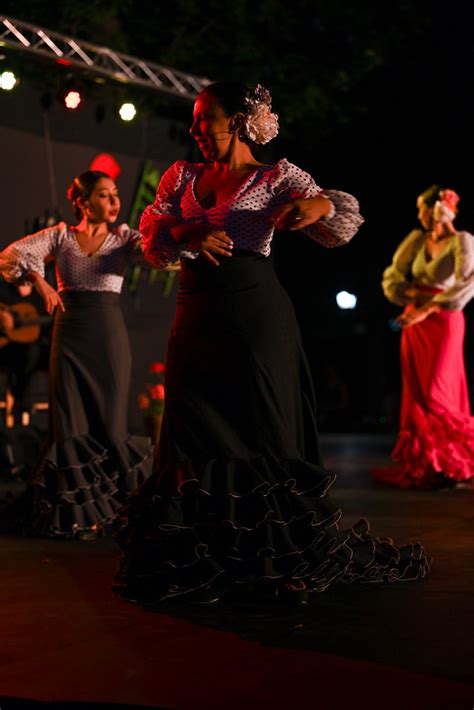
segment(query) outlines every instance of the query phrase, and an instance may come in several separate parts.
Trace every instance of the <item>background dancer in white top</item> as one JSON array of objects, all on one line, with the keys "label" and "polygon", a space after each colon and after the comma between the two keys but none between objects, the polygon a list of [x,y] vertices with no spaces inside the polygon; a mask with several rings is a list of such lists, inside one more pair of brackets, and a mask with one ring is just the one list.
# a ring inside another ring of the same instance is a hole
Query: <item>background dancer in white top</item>
[{"label": "background dancer in white top", "polygon": [[[113,228],[121,205],[116,185],[104,172],[86,171],[74,179],[68,193],[79,224],[72,227],[62,223],[14,242],[0,256],[0,270],[8,281],[31,281],[42,298],[48,313],[56,311],[50,359],[50,422],[49,439],[36,469],[21,500],[3,509],[2,527],[14,529],[19,526],[38,534],[91,538],[100,532],[104,524],[111,523],[128,494],[149,474],[151,464],[150,444],[147,438],[127,435],[127,413],[131,358],[128,335],[119,305],[119,298],[126,268],[134,258],[140,258],[141,234],[125,225]],[[44,280],[44,263],[54,259],[58,286],[57,291]]]}]

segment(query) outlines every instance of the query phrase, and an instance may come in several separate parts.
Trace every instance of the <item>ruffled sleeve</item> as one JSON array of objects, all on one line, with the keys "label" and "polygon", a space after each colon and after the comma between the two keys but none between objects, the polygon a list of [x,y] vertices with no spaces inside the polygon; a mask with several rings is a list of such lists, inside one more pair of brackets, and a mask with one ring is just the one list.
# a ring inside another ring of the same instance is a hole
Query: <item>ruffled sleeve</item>
[{"label": "ruffled sleeve", "polygon": [[331,202],[331,208],[329,214],[322,218],[316,223],[308,226],[302,231],[314,240],[327,247],[334,247],[344,245],[350,241],[364,221],[359,211],[359,204],[356,198],[348,193],[335,190],[324,190],[318,186],[309,174],[286,160],[282,160],[278,163],[279,175],[274,185],[274,189],[280,197],[284,196],[286,199],[307,198],[318,196],[324,197]]},{"label": "ruffled sleeve", "polygon": [[52,226],[18,240],[9,245],[0,255],[0,272],[6,281],[13,282],[19,282],[24,281],[29,273],[35,272],[44,277],[45,273],[44,264],[53,258],[60,237],[67,229],[66,223],[59,223],[58,225]]},{"label": "ruffled sleeve", "polygon": [[455,265],[454,272],[456,281],[454,285],[433,297],[432,302],[436,303],[446,310],[462,310],[469,301],[474,296],[474,236],[467,232],[461,232],[456,235],[453,249],[454,261]]},{"label": "ruffled sleeve", "polygon": [[162,176],[158,186],[155,201],[144,210],[140,222],[139,228],[142,235],[142,247],[145,258],[156,268],[163,269],[173,264],[182,256],[195,259],[198,253],[183,249],[181,245],[174,241],[170,232],[170,228],[183,223],[180,201],[185,182],[183,174],[186,165],[185,161],[177,161]]},{"label": "ruffled sleeve", "polygon": [[393,303],[403,306],[409,303],[410,299],[404,296],[405,289],[412,284],[409,275],[411,272],[411,266],[422,244],[425,236],[422,230],[413,230],[399,245],[393,257],[392,264],[384,271],[382,279],[382,288],[387,299]]}]

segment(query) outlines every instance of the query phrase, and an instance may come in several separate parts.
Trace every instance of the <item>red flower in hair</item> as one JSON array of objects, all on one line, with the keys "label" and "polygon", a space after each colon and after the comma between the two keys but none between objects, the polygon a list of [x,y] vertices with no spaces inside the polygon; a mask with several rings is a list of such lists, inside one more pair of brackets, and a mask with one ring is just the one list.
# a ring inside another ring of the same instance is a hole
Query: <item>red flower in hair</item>
[{"label": "red flower in hair", "polygon": [[440,195],[442,202],[452,209],[456,207],[460,199],[459,195],[453,190],[445,189]]}]

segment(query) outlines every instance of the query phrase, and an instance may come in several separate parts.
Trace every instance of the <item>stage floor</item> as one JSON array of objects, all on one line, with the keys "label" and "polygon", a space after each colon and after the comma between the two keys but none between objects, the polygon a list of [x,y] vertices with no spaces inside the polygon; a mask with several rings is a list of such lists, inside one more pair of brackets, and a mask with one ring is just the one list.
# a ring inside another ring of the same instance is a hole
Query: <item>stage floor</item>
[{"label": "stage floor", "polygon": [[370,520],[373,532],[403,542],[420,539],[434,559],[431,576],[423,582],[381,586],[339,587],[318,595],[308,610],[293,610],[274,605],[224,604],[209,608],[195,607],[157,613],[117,599],[110,592],[111,577],[117,565],[118,551],[111,538],[90,542],[66,542],[10,537],[0,537],[0,709],[33,707],[70,708],[160,708],[164,710],[214,710],[296,708],[382,710],[471,710],[474,706],[474,488],[430,492],[400,491],[373,486],[368,472],[371,466],[387,464],[391,438],[360,435],[327,435],[322,438],[326,467],[340,475],[331,493],[345,511],[345,527],[363,516]]}]

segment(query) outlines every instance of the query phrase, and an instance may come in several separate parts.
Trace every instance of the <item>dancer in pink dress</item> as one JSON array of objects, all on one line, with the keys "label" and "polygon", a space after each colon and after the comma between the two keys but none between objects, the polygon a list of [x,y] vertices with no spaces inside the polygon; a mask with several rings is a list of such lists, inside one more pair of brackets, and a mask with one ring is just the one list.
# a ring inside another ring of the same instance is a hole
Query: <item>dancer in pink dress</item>
[{"label": "dancer in pink dress", "polygon": [[404,487],[435,488],[467,481],[474,476],[474,419],[471,415],[466,378],[463,348],[465,325],[463,309],[474,294],[474,238],[470,233],[456,230],[453,224],[457,211],[458,195],[453,191],[433,185],[420,195],[417,202],[419,220],[423,228],[412,231],[397,248],[391,265],[384,272],[382,286],[387,299],[406,308],[397,320],[403,328],[401,342],[402,395],[400,431],[392,456],[396,466],[374,470],[373,474],[376,481]]}]

